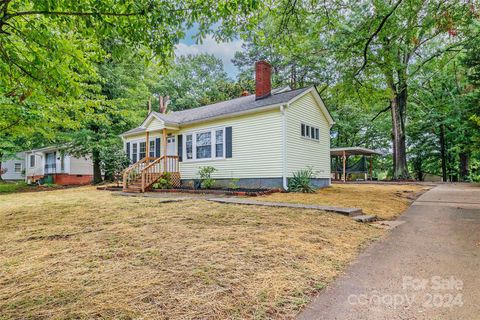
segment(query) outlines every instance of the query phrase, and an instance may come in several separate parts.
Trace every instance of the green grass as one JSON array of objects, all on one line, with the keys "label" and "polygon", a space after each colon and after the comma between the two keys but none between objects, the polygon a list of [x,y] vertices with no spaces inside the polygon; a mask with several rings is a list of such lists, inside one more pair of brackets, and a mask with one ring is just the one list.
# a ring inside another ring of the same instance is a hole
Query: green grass
[{"label": "green grass", "polygon": [[28,187],[26,183],[24,182],[18,182],[12,183],[0,182],[0,193],[12,193],[17,192],[23,190]]}]

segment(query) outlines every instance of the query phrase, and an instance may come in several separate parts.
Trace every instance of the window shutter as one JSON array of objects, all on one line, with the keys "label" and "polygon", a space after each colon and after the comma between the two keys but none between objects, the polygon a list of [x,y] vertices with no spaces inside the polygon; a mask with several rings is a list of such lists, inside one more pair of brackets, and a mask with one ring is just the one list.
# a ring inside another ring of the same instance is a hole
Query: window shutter
[{"label": "window shutter", "polygon": [[177,149],[179,162],[182,162],[183,154],[183,135],[178,135],[177,138],[177,144],[178,142]]},{"label": "window shutter", "polygon": [[155,157],[160,157],[160,144],[161,146],[160,138],[156,138],[155,141]]},{"label": "window shutter", "polygon": [[226,145],[226,158],[232,158],[232,127],[226,127],[225,129],[226,135],[225,139]]}]

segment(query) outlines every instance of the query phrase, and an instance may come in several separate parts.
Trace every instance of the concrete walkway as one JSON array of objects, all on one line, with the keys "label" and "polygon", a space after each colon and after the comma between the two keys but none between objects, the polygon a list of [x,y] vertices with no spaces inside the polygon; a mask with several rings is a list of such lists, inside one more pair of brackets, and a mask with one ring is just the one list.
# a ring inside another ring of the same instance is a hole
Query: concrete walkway
[{"label": "concrete walkway", "polygon": [[251,205],[264,206],[277,207],[284,207],[305,209],[309,209],[325,211],[338,213],[352,217],[358,216],[362,215],[362,209],[356,208],[335,207],[329,206],[312,205],[291,203],[273,202],[269,202],[253,200],[242,198],[211,198],[207,200],[222,203],[234,204]]},{"label": "concrete walkway", "polygon": [[333,284],[324,290],[298,315],[298,319],[337,319],[341,320],[384,319],[480,319],[480,185],[452,184],[438,186],[421,196],[399,219],[405,222],[394,229],[386,238],[371,245],[358,258]]}]

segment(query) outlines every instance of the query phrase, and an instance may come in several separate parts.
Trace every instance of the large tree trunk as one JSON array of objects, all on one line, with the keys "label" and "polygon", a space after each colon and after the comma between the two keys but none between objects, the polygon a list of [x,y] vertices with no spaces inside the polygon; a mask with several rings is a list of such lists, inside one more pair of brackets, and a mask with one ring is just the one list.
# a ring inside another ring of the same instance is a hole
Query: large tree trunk
[{"label": "large tree trunk", "polygon": [[94,151],[92,152],[93,170],[93,183],[96,184],[100,183],[103,181],[102,178],[101,168],[100,163],[101,163],[99,151]]},{"label": "large tree trunk", "polygon": [[447,182],[447,159],[445,143],[445,128],[444,124],[441,124],[440,129],[440,138],[439,136],[440,144],[441,160],[442,176],[443,182]]},{"label": "large tree trunk", "polygon": [[391,109],[393,144],[393,179],[408,179],[409,175],[406,156],[406,143],[405,124],[406,118],[407,96],[407,90],[406,83],[398,88],[400,88],[399,92],[394,91],[394,93],[391,99]]},{"label": "large tree trunk", "polygon": [[468,171],[469,163],[469,157],[468,153],[464,152],[462,152],[459,154],[460,160],[460,169],[459,167],[460,179],[462,181],[467,181],[469,174],[469,169]]}]

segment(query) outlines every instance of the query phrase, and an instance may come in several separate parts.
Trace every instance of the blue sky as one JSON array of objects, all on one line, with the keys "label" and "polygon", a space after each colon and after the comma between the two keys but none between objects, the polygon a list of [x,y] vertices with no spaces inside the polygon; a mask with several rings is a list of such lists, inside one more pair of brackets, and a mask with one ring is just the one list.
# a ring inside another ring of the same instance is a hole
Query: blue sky
[{"label": "blue sky", "polygon": [[229,42],[219,43],[209,35],[206,39],[204,39],[202,44],[196,44],[194,39],[191,38],[197,33],[196,28],[192,28],[187,33],[185,38],[181,40],[179,44],[176,47],[175,53],[178,55],[207,53],[212,54],[222,60],[224,65],[224,69],[233,80],[238,73],[237,69],[231,62],[235,52],[241,50],[242,40],[236,40]]}]

